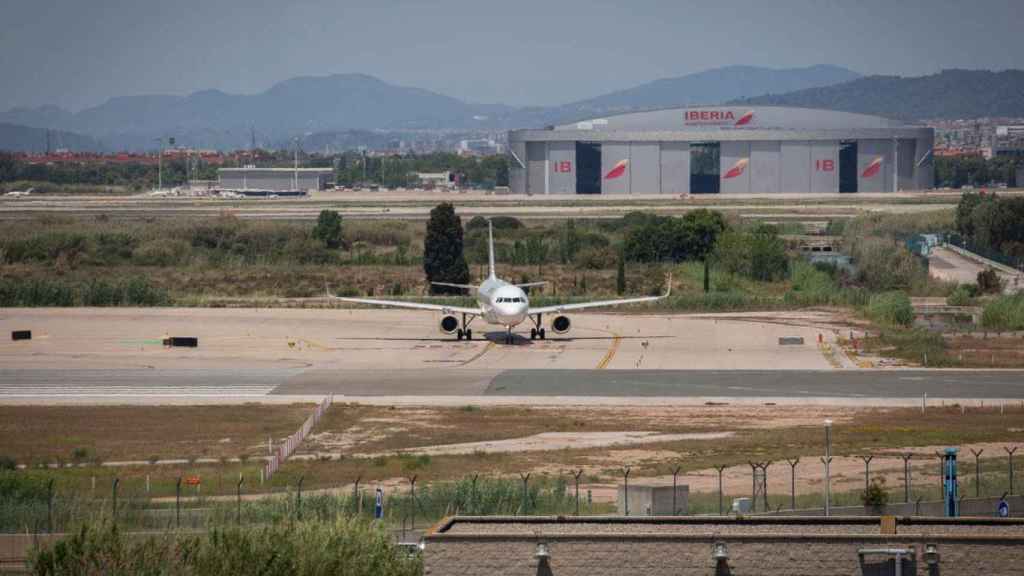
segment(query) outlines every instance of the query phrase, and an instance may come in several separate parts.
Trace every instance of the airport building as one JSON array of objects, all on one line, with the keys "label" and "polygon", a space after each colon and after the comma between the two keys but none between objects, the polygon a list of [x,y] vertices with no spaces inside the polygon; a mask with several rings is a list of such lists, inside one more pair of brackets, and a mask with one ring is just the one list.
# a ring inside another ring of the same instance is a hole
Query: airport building
[{"label": "airport building", "polygon": [[257,196],[264,195],[302,195],[313,191],[325,189],[333,180],[333,170],[329,168],[264,168],[247,167],[243,168],[218,168],[219,189]]},{"label": "airport building", "polygon": [[930,189],[933,185],[932,153],[934,129],[875,116],[823,110],[780,107],[748,107],[726,106],[656,110],[610,116],[540,129],[509,132],[510,194],[591,194],[824,193],[881,192]]}]

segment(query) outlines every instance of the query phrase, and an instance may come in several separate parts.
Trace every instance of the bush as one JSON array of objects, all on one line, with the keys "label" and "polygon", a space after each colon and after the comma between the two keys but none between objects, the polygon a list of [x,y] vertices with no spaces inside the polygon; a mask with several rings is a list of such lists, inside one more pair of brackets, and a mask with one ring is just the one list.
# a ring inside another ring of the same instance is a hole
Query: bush
[{"label": "bush", "polygon": [[927,272],[920,260],[911,254],[902,243],[880,238],[865,238],[855,242],[851,250],[857,269],[857,281],[872,291],[905,290],[927,281]]},{"label": "bush", "polygon": [[0,455],[0,472],[5,471],[12,471],[16,470],[17,466],[16,460],[9,456],[4,455]]},{"label": "bush", "polygon": [[977,292],[977,288],[972,285],[958,285],[947,298],[947,305],[952,306],[970,306],[974,304],[974,298]]},{"label": "bush", "polygon": [[998,297],[986,304],[982,312],[981,323],[985,328],[1011,331],[1024,330],[1024,293],[1019,293],[1015,295]]},{"label": "bush", "polygon": [[651,215],[626,215],[638,223],[629,228],[623,241],[626,260],[637,262],[651,262],[695,260],[704,259],[714,248],[719,237],[728,228],[722,213],[701,209],[686,213],[682,218]]},{"label": "bush", "polygon": [[888,504],[889,496],[885,489],[885,477],[873,478],[866,490],[861,493],[861,500],[864,506],[877,510],[882,508]]},{"label": "bush", "polygon": [[422,573],[421,560],[399,553],[390,534],[379,524],[362,519],[344,519],[331,523],[297,523],[255,528],[213,529],[204,534],[179,533],[129,537],[112,526],[82,527],[80,531],[49,546],[41,546],[33,551],[29,563],[31,572],[39,576],[57,576],[87,574],[131,575],[136,574],[189,574],[195,576],[231,574],[282,574],[299,575],[344,574],[352,576],[414,576]]},{"label": "bush", "polygon": [[[508,216],[493,216],[490,220],[495,230],[511,230],[524,228],[524,226],[520,220],[514,217]],[[475,230],[488,230],[487,219],[481,216],[475,216],[466,224],[466,231]]]},{"label": "bush", "polygon": [[161,238],[144,242],[133,252],[132,259],[137,264],[145,266],[158,266],[163,267],[179,265],[186,259],[190,251],[190,247],[185,240],[173,238]]},{"label": "bush", "polygon": [[329,210],[324,209],[320,212],[317,223],[312,232],[312,236],[323,243],[328,249],[337,249],[341,247],[343,238],[342,233],[342,221],[341,217],[337,211]]},{"label": "bush", "polygon": [[914,310],[910,300],[906,293],[899,291],[892,291],[872,296],[868,305],[867,316],[879,324],[893,326],[910,326],[914,319]]},{"label": "bush", "polygon": [[997,273],[994,269],[990,268],[977,273],[977,283],[978,291],[983,294],[997,294],[1002,292],[1002,282]]},{"label": "bush", "polygon": [[112,282],[104,280],[96,280],[77,282],[54,279],[29,279],[17,277],[0,280],[0,307],[26,307],[49,306],[64,307],[77,306],[117,306],[121,305],[140,306],[156,306],[169,304],[170,300],[166,290],[152,285],[145,278],[139,277]]},{"label": "bush", "polygon": [[727,232],[719,239],[714,252],[715,258],[719,265],[728,272],[756,280],[768,282],[782,279],[788,274],[788,260],[786,255],[784,242],[770,229],[762,229],[752,233],[734,232]]}]

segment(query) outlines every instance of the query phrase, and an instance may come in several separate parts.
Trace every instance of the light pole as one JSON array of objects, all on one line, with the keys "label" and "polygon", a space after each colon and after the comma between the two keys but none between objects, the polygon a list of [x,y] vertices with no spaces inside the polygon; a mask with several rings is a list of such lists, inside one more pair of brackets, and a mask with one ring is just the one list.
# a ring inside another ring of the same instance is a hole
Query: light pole
[{"label": "light pole", "polygon": [[294,155],[294,178],[293,176],[294,184],[294,190],[298,191],[298,155],[299,137],[295,137],[294,140],[295,144]]},{"label": "light pole", "polygon": [[826,449],[824,461],[825,466],[826,486],[825,515],[830,516],[831,485],[830,470],[830,465],[832,458],[831,451],[832,429],[832,420],[828,419],[824,420],[825,430],[825,437]]},{"label": "light pole", "polygon": [[158,142],[158,190],[162,190],[162,163],[163,141],[163,137],[154,139]]}]

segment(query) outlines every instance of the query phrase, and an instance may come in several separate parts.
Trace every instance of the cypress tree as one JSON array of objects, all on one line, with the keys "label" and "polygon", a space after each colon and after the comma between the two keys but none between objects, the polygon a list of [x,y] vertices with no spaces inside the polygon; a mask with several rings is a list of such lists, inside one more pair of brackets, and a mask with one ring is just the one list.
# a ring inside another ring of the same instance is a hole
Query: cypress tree
[{"label": "cypress tree", "polygon": [[[426,229],[423,260],[424,271],[428,282],[442,282],[466,284],[470,281],[468,266],[463,253],[463,232],[461,220],[455,213],[454,206],[449,203],[442,203],[431,210]],[[447,287],[430,285],[430,289],[432,294],[464,294],[464,290]]]}]

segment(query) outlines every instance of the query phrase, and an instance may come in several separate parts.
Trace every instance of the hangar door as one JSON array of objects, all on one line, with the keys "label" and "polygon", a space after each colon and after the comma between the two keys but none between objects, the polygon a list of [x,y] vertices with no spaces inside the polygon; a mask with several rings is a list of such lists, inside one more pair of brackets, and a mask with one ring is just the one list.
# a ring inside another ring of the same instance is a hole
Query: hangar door
[{"label": "hangar door", "polygon": [[601,185],[601,144],[593,142],[576,142],[576,194],[601,194],[602,190]]},{"label": "hangar door", "polygon": [[713,193],[720,193],[720,145],[717,141],[709,143],[695,143],[690,145],[690,194]]}]

